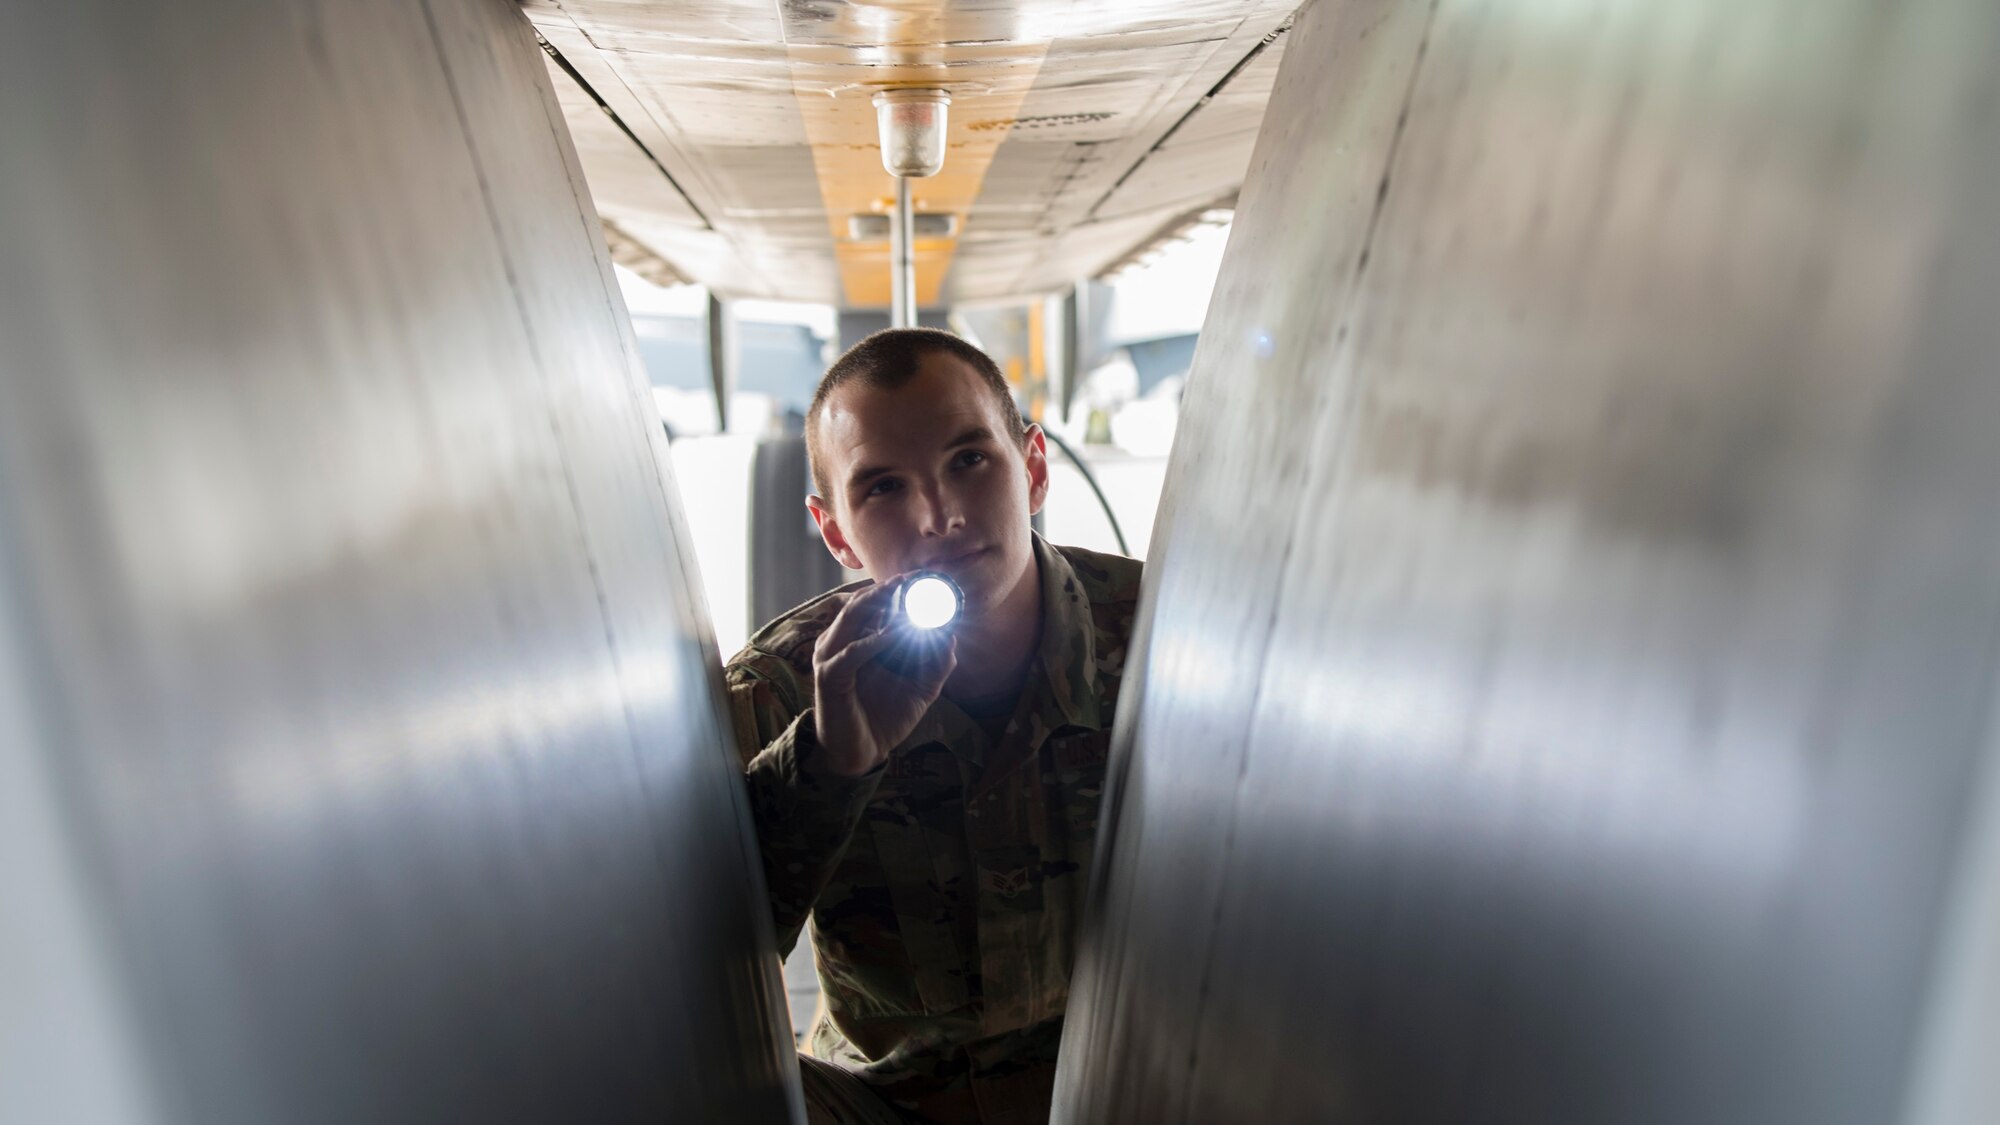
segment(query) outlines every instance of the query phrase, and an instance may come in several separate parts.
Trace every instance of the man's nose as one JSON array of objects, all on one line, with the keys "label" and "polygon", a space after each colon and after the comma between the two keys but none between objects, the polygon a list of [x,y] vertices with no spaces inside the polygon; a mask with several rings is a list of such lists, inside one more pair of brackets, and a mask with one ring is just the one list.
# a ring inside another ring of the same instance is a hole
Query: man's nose
[{"label": "man's nose", "polygon": [[921,531],[927,536],[942,536],[956,530],[964,523],[961,508],[956,497],[950,489],[938,483],[932,483],[921,490],[922,501],[920,507]]}]

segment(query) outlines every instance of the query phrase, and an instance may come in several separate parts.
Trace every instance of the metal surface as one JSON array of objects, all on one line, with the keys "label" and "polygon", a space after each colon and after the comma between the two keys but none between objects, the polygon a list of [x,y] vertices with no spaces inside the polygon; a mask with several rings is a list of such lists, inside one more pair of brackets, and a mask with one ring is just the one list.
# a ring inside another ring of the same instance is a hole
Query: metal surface
[{"label": "metal surface", "polygon": [[1086,364],[1084,353],[1091,313],[1090,286],[1088,282],[1079,282],[1069,288],[1062,301],[1060,362],[1055,366],[1059,381],[1057,418],[1066,423],[1070,417],[1077,391],[1090,369]]},{"label": "metal surface", "polygon": [[904,178],[898,178],[895,187],[895,199],[890,226],[891,262],[891,290],[890,321],[892,328],[914,327],[917,317],[917,281],[914,248],[915,237],[910,182]]},{"label": "metal surface", "polygon": [[889,305],[886,245],[844,239],[849,216],[886,211],[894,183],[881,164],[872,96],[883,89],[939,87],[953,95],[944,171],[914,187],[919,212],[954,218],[958,234],[918,244],[922,307],[1056,291],[1129,252],[1179,216],[1230,196],[1240,183],[1293,0],[1189,0],[1075,4],[1067,0],[912,0],[890,4],[803,0],[718,0],[668,5],[609,0],[527,0],[523,7],[566,65],[558,68],[564,103],[602,212],[685,274],[730,296],[765,296],[879,309]]},{"label": "metal surface", "polygon": [[543,64],[520,12],[502,0],[294,0],[171,8],[80,0],[13,8],[0,60],[0,592],[0,1119],[22,1122],[797,1121],[801,1112],[769,928],[688,544],[619,297]]},{"label": "metal surface", "polygon": [[[890,239],[892,216],[888,214],[859,214],[848,217],[848,238],[852,241],[869,241],[886,242]],[[915,240],[952,237],[956,232],[956,217],[949,215],[932,215],[919,212],[912,215],[912,235]]]},{"label": "metal surface", "polygon": [[1125,686],[1091,912],[1064,1035],[1058,1123],[1342,1122],[1837,1123],[1991,1119],[1996,825],[1995,656],[2000,644],[2000,316],[2000,112],[1995,85],[1999,9],[1984,0],[1631,4],[1319,2],[1292,32],[1197,356],[1148,571],[1142,633]]},{"label": "metal surface", "polygon": [[804,502],[812,489],[805,440],[799,435],[760,440],[752,459],[749,522],[749,594],[747,607],[715,606],[715,613],[747,613],[747,620],[738,623],[751,634],[780,615],[840,585],[863,576],[859,571],[851,576],[829,552]]},{"label": "metal surface", "polygon": [[716,404],[718,432],[727,432],[731,421],[730,408],[738,383],[741,366],[741,340],[736,318],[729,304],[711,291],[707,296],[704,322],[707,338],[707,350],[712,390]]}]

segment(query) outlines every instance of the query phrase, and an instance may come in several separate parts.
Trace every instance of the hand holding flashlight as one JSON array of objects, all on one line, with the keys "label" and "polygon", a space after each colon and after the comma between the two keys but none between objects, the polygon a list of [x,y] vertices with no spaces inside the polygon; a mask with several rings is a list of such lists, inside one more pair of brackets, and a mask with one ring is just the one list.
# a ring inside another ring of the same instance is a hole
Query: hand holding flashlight
[{"label": "hand holding flashlight", "polygon": [[[963,596],[948,578],[931,571],[879,583],[854,595],[821,636],[814,651],[815,729],[827,772],[856,777],[882,763],[893,748],[909,735],[938,696],[956,665],[956,643],[947,624],[962,610]],[[894,666],[878,658],[894,649],[901,658]]]}]

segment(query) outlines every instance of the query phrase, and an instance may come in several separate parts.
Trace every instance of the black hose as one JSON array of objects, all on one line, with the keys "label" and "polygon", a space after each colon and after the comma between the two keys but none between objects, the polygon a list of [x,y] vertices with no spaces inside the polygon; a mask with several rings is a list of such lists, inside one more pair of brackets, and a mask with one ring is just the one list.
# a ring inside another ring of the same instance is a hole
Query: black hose
[{"label": "black hose", "polygon": [[1078,469],[1095,495],[1106,515],[1121,553],[1128,556],[1132,554],[1113,510],[1090,468],[1072,447],[1062,438],[1049,429],[1043,429],[1044,435],[1059,448]]}]

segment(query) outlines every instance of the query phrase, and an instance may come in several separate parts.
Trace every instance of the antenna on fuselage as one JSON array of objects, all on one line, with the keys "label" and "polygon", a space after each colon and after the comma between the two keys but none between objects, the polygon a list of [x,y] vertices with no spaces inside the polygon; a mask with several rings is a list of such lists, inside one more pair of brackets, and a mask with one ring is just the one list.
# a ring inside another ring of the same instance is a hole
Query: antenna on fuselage
[{"label": "antenna on fuselage", "polygon": [[874,97],[883,165],[896,181],[895,206],[890,225],[891,259],[891,327],[913,327],[917,321],[915,284],[914,225],[909,179],[933,176],[942,168],[950,95],[946,90],[930,88],[901,88],[879,91]]}]

